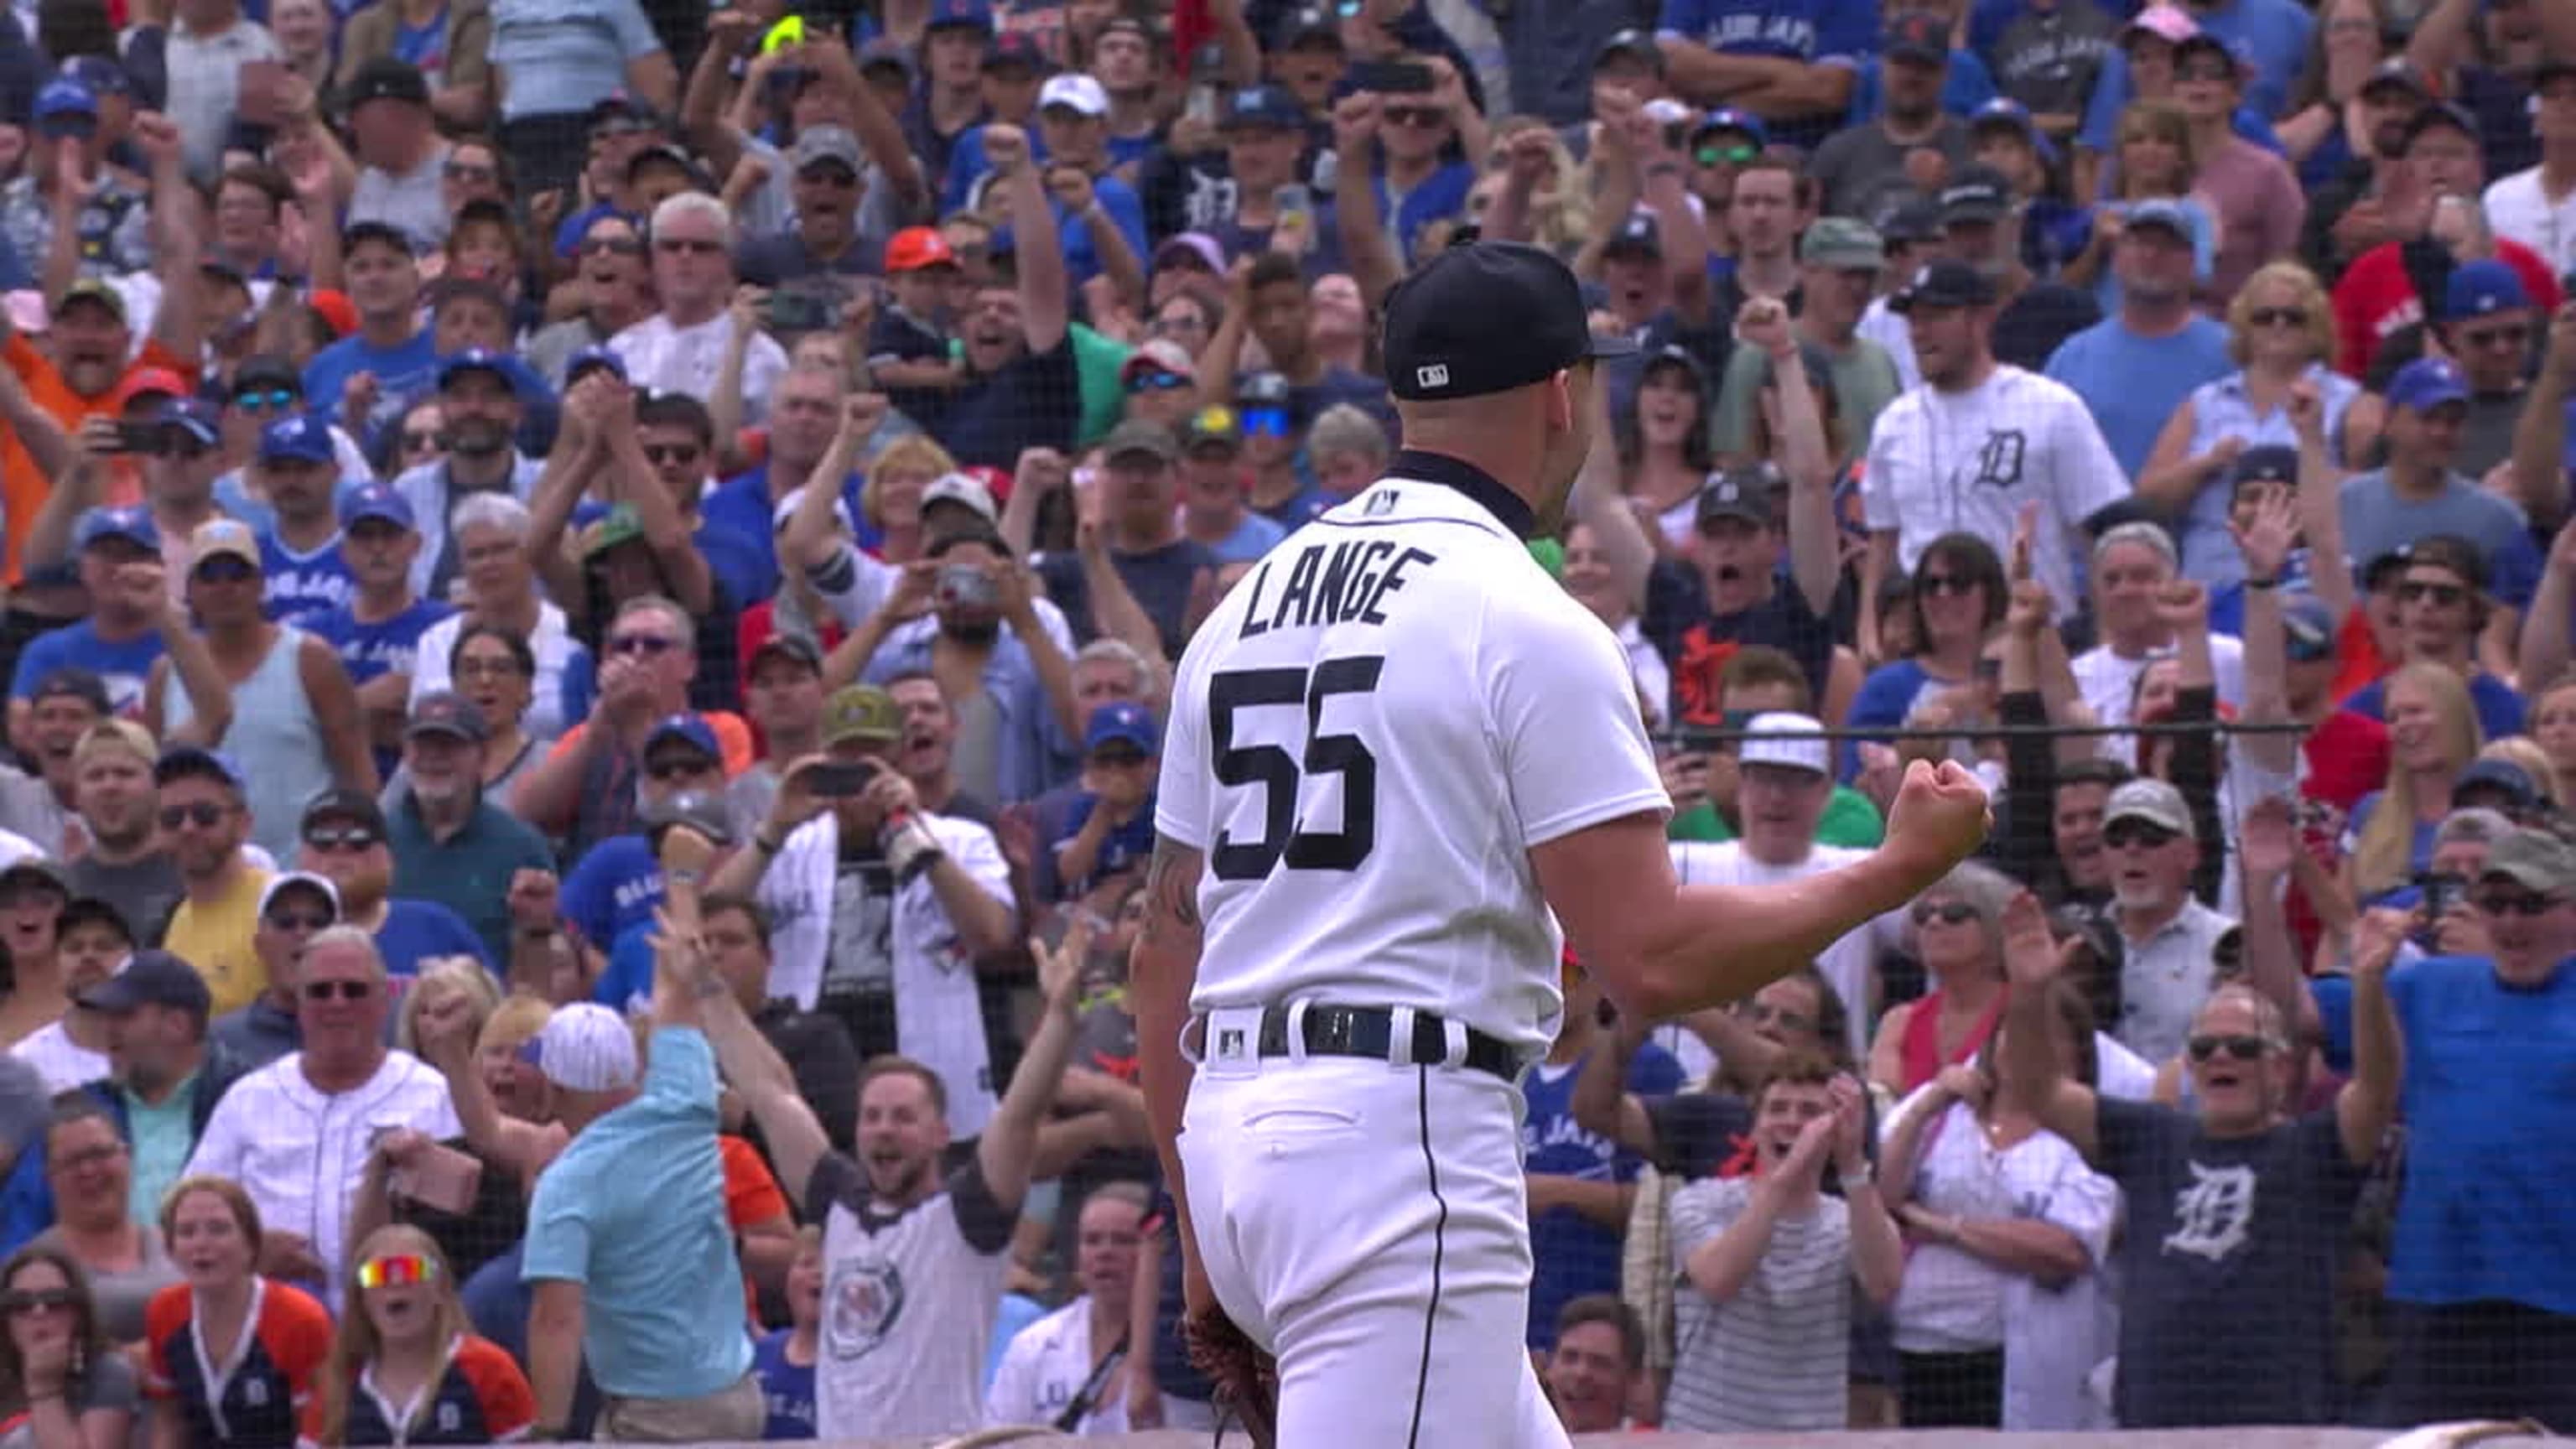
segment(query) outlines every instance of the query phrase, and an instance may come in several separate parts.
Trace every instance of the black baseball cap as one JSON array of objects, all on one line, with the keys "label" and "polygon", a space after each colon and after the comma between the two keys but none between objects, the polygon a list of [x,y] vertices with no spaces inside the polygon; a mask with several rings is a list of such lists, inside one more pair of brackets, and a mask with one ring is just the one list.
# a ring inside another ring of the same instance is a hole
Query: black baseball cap
[{"label": "black baseball cap", "polygon": [[2476,144],[2483,144],[2482,128],[2476,117],[2465,108],[2454,102],[2437,102],[2426,105],[2417,112],[2404,129],[2405,143],[2410,146],[2425,133],[2433,129],[2445,127],[2458,131]]},{"label": "black baseball cap", "polygon": [[353,111],[366,102],[379,99],[392,99],[426,107],[430,104],[430,92],[423,72],[413,64],[388,55],[366,61],[352,76],[345,98],[347,108]]},{"label": "black baseball cap", "polygon": [[321,823],[336,821],[354,823],[365,827],[380,839],[387,834],[387,821],[375,796],[360,790],[338,788],[315,798],[302,813],[299,834],[309,834]]},{"label": "black baseball cap", "polygon": [[2246,448],[2237,458],[2231,472],[2231,489],[2257,483],[2297,484],[2299,457],[2296,449],[2286,445],[2270,444]]},{"label": "black baseball cap", "polygon": [[1596,52],[1592,63],[1595,69],[1615,59],[1631,59],[1641,62],[1659,76],[1664,73],[1667,63],[1651,32],[1635,28],[1627,28],[1616,32],[1603,42]]},{"label": "black baseball cap", "polygon": [[1456,399],[1498,393],[1537,383],[1586,359],[1631,356],[1639,349],[1631,338],[1594,336],[1579,285],[1570,269],[1551,253],[1520,242],[1482,241],[1446,249],[1399,282],[1387,300],[1383,352],[1390,393],[1402,400]]},{"label": "black baseball cap", "polygon": [[1777,518],[1779,497],[1785,489],[1785,481],[1776,467],[1767,462],[1724,470],[1712,478],[1699,493],[1693,519],[1697,528],[1722,519],[1740,520],[1765,528]]},{"label": "black baseball cap", "polygon": [[147,1004],[183,1010],[202,1020],[211,1010],[211,995],[203,977],[188,962],[165,950],[146,949],[135,952],[124,969],[81,995],[79,1004],[112,1016],[126,1015]]},{"label": "black baseball cap", "polygon": [[77,698],[102,717],[113,714],[113,708],[105,682],[95,671],[77,666],[64,666],[49,671],[37,681],[29,697],[30,705],[59,697]]},{"label": "black baseball cap", "polygon": [[1979,164],[1962,168],[1938,196],[1939,221],[1945,226],[1960,222],[1991,222],[2000,220],[2009,209],[2011,193],[2010,185],[1999,172]]},{"label": "black baseball cap", "polygon": [[1918,307],[1953,308],[1989,305],[1997,299],[1994,284],[1985,274],[1969,264],[1942,258],[1920,268],[1906,286],[1889,299],[1889,309],[1902,316]]}]

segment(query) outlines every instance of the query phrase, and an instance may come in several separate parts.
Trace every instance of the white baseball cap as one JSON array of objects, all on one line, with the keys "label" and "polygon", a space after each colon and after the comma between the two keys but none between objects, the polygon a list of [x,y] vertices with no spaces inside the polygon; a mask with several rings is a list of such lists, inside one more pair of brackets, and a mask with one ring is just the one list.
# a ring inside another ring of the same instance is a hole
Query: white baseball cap
[{"label": "white baseball cap", "polygon": [[1747,723],[1739,754],[1740,765],[1764,764],[1790,767],[1829,777],[1831,773],[1831,745],[1822,736],[1823,727],[1817,719],[1803,714],[1776,711],[1757,714]]},{"label": "white baseball cap", "polygon": [[1064,106],[1092,118],[1105,116],[1109,108],[1108,98],[1101,82],[1089,73],[1067,72],[1050,77],[1041,88],[1038,107],[1041,112],[1052,106]]},{"label": "white baseball cap", "polygon": [[640,1077],[635,1038],[625,1019],[610,1008],[586,1001],[557,1008],[537,1037],[537,1066],[547,1081],[569,1090],[598,1093],[633,1087]]},{"label": "white baseball cap", "polygon": [[949,472],[928,483],[921,496],[919,506],[924,513],[933,505],[939,503],[954,503],[969,509],[988,525],[998,525],[999,511],[990,489],[978,479],[960,472]]}]

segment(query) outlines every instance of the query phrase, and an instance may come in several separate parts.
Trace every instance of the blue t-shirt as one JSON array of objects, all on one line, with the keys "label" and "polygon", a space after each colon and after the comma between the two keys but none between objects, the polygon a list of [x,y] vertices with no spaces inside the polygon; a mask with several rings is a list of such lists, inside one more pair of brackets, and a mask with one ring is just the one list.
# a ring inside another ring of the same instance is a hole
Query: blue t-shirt
[{"label": "blue t-shirt", "polygon": [[[1073,891],[1088,889],[1092,882],[1129,868],[1148,857],[1155,846],[1154,803],[1150,796],[1142,809],[1123,824],[1113,827],[1102,842],[1092,877],[1082,882],[1065,882]],[[1081,832],[1097,806],[1097,797],[1087,792],[1076,795],[1066,813],[1062,836],[1051,845],[1060,858],[1064,848]]]},{"label": "blue t-shirt", "polygon": [[2439,495],[2423,500],[2401,499],[2383,470],[2349,475],[2340,486],[2338,500],[2347,554],[2358,572],[2374,561],[2418,539],[2443,534],[2464,538],[2484,552],[2492,595],[2517,610],[2527,607],[2538,585],[2542,560],[2521,509],[2462,475],[2451,474]]},{"label": "blue t-shirt", "polygon": [[[1808,63],[1835,63],[1858,67],[1881,50],[1880,7],[1848,0],[1662,0],[1657,35],[1690,41],[1721,53],[1782,58]],[[1773,141],[1812,147],[1843,121],[1839,115],[1802,118],[1770,126]]]},{"label": "blue t-shirt", "polygon": [[[1846,728],[1857,729],[1868,727],[1899,729],[1923,692],[1950,687],[1946,682],[1937,679],[1917,661],[1908,657],[1874,668],[1857,691],[1847,715]],[[1856,777],[1859,771],[1858,740],[1846,740],[1841,747],[1840,778],[1847,781]]]},{"label": "blue t-shirt", "polygon": [[429,627],[457,612],[451,604],[415,599],[407,608],[380,622],[360,622],[346,605],[315,616],[300,626],[330,643],[354,684],[363,684],[390,673],[413,673],[419,641]]},{"label": "blue t-shirt", "polygon": [[[1944,113],[1965,118],[2000,93],[1985,61],[1970,49],[1953,49],[1950,53],[1939,105]],[[1845,120],[1846,126],[1860,126],[1879,119],[1884,109],[1883,59],[1872,54],[1856,67],[1856,79]]]},{"label": "blue t-shirt", "polygon": [[809,1440],[817,1437],[815,1366],[811,1362],[800,1366],[789,1362],[786,1349],[793,1330],[781,1328],[754,1341],[752,1371],[760,1384],[765,1406],[764,1440]]},{"label": "blue t-shirt", "polygon": [[400,977],[416,976],[421,962],[442,956],[461,955],[473,957],[491,972],[495,966],[481,937],[449,907],[429,900],[394,898],[387,901],[387,917],[375,936],[389,975]]},{"label": "blue t-shirt", "polygon": [[[2491,673],[2480,670],[2468,678],[2466,685],[2486,739],[2493,740],[2522,733],[2526,709],[2525,698]],[[2385,723],[2385,697],[2387,682],[2383,677],[2345,699],[2343,708]]]},{"label": "blue t-shirt", "polygon": [[1401,260],[1408,264],[1420,261],[1416,242],[1425,228],[1436,222],[1462,217],[1466,211],[1468,195],[1477,177],[1473,169],[1462,162],[1447,162],[1398,198],[1382,171],[1375,177],[1374,187],[1381,217],[1392,217]]},{"label": "blue t-shirt", "polygon": [[348,604],[356,585],[342,553],[340,536],[336,531],[327,542],[308,553],[296,553],[271,533],[261,533],[259,540],[264,578],[263,608],[272,621],[304,627],[314,619]]},{"label": "blue t-shirt", "polygon": [[[431,334],[425,327],[394,348],[377,348],[361,334],[352,334],[320,350],[308,364],[301,382],[309,410],[326,421],[335,421],[355,435],[362,446],[382,427],[395,420],[410,399],[431,389],[438,360]],[[336,415],[348,380],[363,371],[376,379],[376,401],[369,417],[343,420]]]},{"label": "blue t-shirt", "polygon": [[[733,595],[746,604],[772,596],[780,584],[774,517],[775,504],[770,491],[767,463],[723,481],[704,495],[700,505],[701,533],[721,529],[747,546],[760,571],[750,582],[758,585],[757,590]],[[862,516],[860,502],[865,475],[854,471],[843,480],[842,497],[854,521]],[[711,568],[717,562],[710,554]]]},{"label": "blue t-shirt", "polygon": [[2133,481],[2150,455],[2158,434],[2194,388],[2235,371],[2226,326],[2195,313],[2180,331],[2164,337],[2143,337],[2133,332],[2115,315],[2066,339],[2048,361],[2045,375],[2073,389],[2086,403],[2115,458]]},{"label": "blue t-shirt", "polygon": [[1235,529],[1223,540],[1208,547],[1220,562],[1246,562],[1259,559],[1287,536],[1288,527],[1260,512],[1248,510]]},{"label": "blue t-shirt", "polygon": [[[1557,1318],[1566,1302],[1588,1293],[1618,1291],[1621,1233],[1560,1205],[1534,1217],[1529,1231],[1535,1266],[1531,1286],[1527,1344],[1542,1351],[1553,1346]],[[1575,1122],[1570,1102],[1582,1061],[1561,1065],[1541,1063],[1526,1074],[1521,1084],[1527,1106],[1521,1130],[1525,1171],[1603,1182],[1629,1182],[1635,1178],[1641,1159]],[[1644,1044],[1629,1067],[1626,1090],[1642,1097],[1667,1097],[1682,1087],[1683,1074],[1677,1061],[1660,1046]]]},{"label": "blue t-shirt", "polygon": [[654,909],[662,903],[665,893],[663,875],[644,835],[626,834],[603,840],[586,853],[563,884],[560,897],[563,917],[577,927],[591,946],[604,949],[614,944],[622,933],[633,927],[649,926]]},{"label": "blue t-shirt", "polygon": [[[2376,810],[2383,804],[2385,791],[2373,790],[2356,802],[2348,820],[2343,846],[2346,854],[2352,853]],[[2439,823],[2419,821],[2413,825],[2407,874],[2421,873],[2429,867]],[[2380,904],[2380,899],[2373,899],[2368,905]]]},{"label": "blue t-shirt", "polygon": [[2486,1299],[2517,1302],[2560,1315],[2576,1314],[2576,1215],[2567,1204],[2567,1184],[2576,1181],[2576,969],[2563,961],[2547,983],[2530,989],[2506,984],[2483,957],[2438,957],[2397,968],[2388,979],[2405,1049],[2402,1110],[2409,1125],[2405,1183],[2397,1212],[2388,1293],[2396,1301],[2419,1304],[2454,1304]]},{"label": "blue t-shirt", "polygon": [[11,687],[12,699],[31,700],[36,686],[57,669],[73,667],[91,670],[104,681],[112,708],[121,716],[134,717],[140,709],[145,681],[153,664],[165,651],[158,630],[148,630],[131,640],[112,642],[101,639],[92,620],[85,619],[41,635],[29,642],[19,656]]}]

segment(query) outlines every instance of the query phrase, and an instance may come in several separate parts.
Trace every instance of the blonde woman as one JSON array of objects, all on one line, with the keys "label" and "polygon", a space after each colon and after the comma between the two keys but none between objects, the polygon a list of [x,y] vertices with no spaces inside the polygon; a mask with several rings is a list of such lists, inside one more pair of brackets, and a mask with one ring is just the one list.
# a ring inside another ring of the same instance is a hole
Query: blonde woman
[{"label": "blonde woman", "polygon": [[2565,801],[2551,757],[2539,742],[2529,735],[2515,735],[2488,741],[2478,752],[2478,762],[2493,760],[2510,764],[2521,770],[2531,781],[2541,803],[2553,809],[2563,807]]},{"label": "blonde woman", "polygon": [[1525,115],[1508,118],[1495,128],[1484,172],[1470,192],[1469,213],[1493,237],[1525,240],[1570,261],[1589,240],[1593,219],[1592,183],[1589,168],[1577,164],[1560,136],[1541,118]]},{"label": "blonde woman", "polygon": [[2391,741],[2390,773],[2386,787],[2363,797],[2354,808],[2350,850],[2343,872],[2345,919],[2353,908],[2403,886],[2428,865],[2436,830],[2448,810],[2456,779],[2478,755],[2483,735],[2466,686],[2455,672],[2436,665],[2418,663],[2402,666],[2388,678],[2384,711]]},{"label": "blonde woman", "polygon": [[869,466],[859,500],[863,532],[875,534],[879,540],[872,552],[889,564],[904,564],[922,556],[925,543],[921,528],[921,496],[931,482],[958,469],[952,454],[925,435],[913,435],[890,444]]},{"label": "blonde woman", "polygon": [[2553,798],[2563,803],[2576,799],[2576,673],[2562,674],[2532,697],[2528,720],[2529,733],[2547,758]]},{"label": "blonde woman", "polygon": [[307,1406],[305,1439],[323,1446],[505,1443],[525,1436],[535,1421],[536,1405],[528,1382],[507,1351],[472,1333],[441,1251],[425,1233],[407,1225],[388,1225],[370,1234],[358,1248],[354,1301],[339,1324],[318,1396]]},{"label": "blonde woman", "polygon": [[2216,206],[2198,186],[2203,157],[2187,116],[2176,103],[2165,100],[2138,100],[2121,114],[2113,160],[2104,173],[2101,198],[2095,203],[2093,234],[2085,249],[2067,264],[2060,279],[2072,286],[2093,288],[2106,313],[2117,311],[2117,288],[2108,265],[2128,204],[2151,199],[2177,200],[2191,213],[2196,271],[2204,276],[2214,262],[2220,222]]},{"label": "blonde woman", "polygon": [[2246,449],[2259,446],[2299,447],[2298,431],[2291,417],[2292,394],[2304,384],[2316,392],[2334,480],[2365,462],[2386,417],[2383,402],[2331,368],[2338,345],[2330,300],[2319,280],[2301,263],[2283,259],[2258,268],[2228,305],[2229,348],[2239,370],[2193,389],[2168,419],[2138,477],[2138,494],[2164,512],[2183,514],[2180,538],[2184,575],[2220,589],[2242,578],[2242,557],[2229,533],[2233,465]]},{"label": "blonde woman", "polygon": [[405,994],[397,1020],[395,1044],[403,1050],[418,1056],[421,1019],[441,1020],[456,1019],[470,1023],[470,1034],[479,1035],[500,1002],[499,991],[489,972],[472,957],[448,956],[426,962]]}]

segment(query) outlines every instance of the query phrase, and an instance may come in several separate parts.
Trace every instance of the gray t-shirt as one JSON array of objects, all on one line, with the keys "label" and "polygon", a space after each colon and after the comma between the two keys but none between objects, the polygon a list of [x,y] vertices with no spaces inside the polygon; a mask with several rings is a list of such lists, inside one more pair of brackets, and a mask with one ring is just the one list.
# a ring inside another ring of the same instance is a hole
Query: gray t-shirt
[{"label": "gray t-shirt", "polygon": [[202,35],[175,24],[166,39],[167,100],[165,110],[180,134],[187,172],[194,180],[208,183],[216,177],[238,108],[240,65],[249,61],[282,59],[283,52],[269,31],[244,17],[222,30]]},{"label": "gray t-shirt", "polygon": [[2523,512],[2512,503],[2477,486],[2472,479],[2453,472],[2440,495],[2421,500],[2399,499],[2384,469],[2347,477],[2340,488],[2339,503],[2347,556],[2359,570],[2403,545],[2436,535],[2455,535],[2477,545],[2486,557],[2490,589],[2502,602],[2518,609],[2527,603],[2537,583],[2539,559]]},{"label": "gray t-shirt", "polygon": [[2083,115],[2104,57],[2117,41],[2119,25],[2102,6],[2062,1],[2047,10],[2028,5],[2002,30],[1986,59],[1998,89],[2039,115]]},{"label": "gray t-shirt", "polygon": [[[157,1226],[137,1225],[141,1241],[141,1261],[131,1269],[110,1272],[90,1266],[88,1276],[100,1325],[111,1342],[132,1343],[145,1337],[145,1314],[149,1301],[162,1288],[182,1280],[180,1271],[169,1257]],[[34,1244],[70,1251],[58,1228],[49,1228],[34,1240]]]},{"label": "gray t-shirt", "polygon": [[102,899],[114,906],[139,945],[158,946],[169,917],[185,891],[174,861],[166,852],[156,852],[131,863],[109,864],[89,854],[73,861],[66,867],[73,896]]},{"label": "gray t-shirt", "polygon": [[1974,160],[1973,139],[1965,123],[1946,115],[1928,142],[1902,146],[1890,140],[1884,126],[1875,122],[1850,128],[1831,136],[1814,151],[1808,171],[1823,195],[1823,213],[1867,219],[1876,217],[1898,194],[1918,191],[1905,173],[1906,158],[1913,150],[1929,148],[1941,152],[1952,175]]},{"label": "gray t-shirt", "polygon": [[[139,1380],[130,1360],[123,1353],[109,1353],[92,1360],[67,1397],[75,1418],[93,1410],[140,1410]],[[0,1435],[0,1449],[38,1449],[31,1418],[21,1418]]]},{"label": "gray t-shirt", "polygon": [[1806,1211],[1779,1218],[1761,1261],[1732,1300],[1714,1303],[1691,1283],[1685,1269],[1690,1256],[1744,1216],[1756,1183],[1750,1176],[1693,1181],[1673,1193],[1668,1208],[1676,1287],[1674,1365],[1665,1410],[1665,1429],[1711,1432],[1822,1432],[1846,1428],[1852,1255],[1847,1203],[1819,1193]]},{"label": "gray t-shirt", "polygon": [[399,175],[371,166],[359,172],[348,210],[348,222],[373,221],[392,225],[407,234],[419,248],[443,245],[452,223],[441,193],[441,171],[451,148],[442,142],[411,172]]}]

